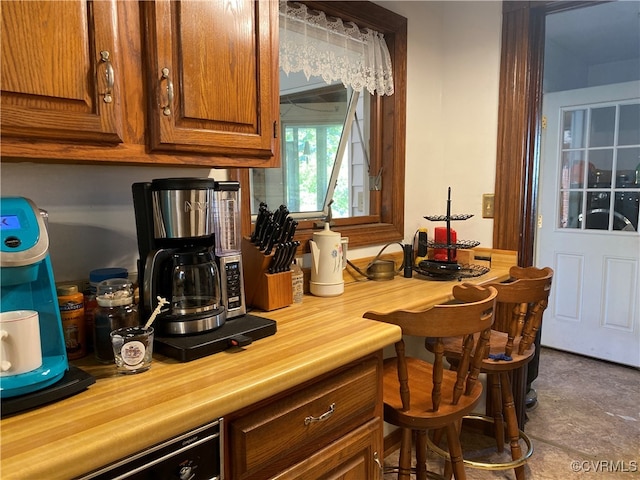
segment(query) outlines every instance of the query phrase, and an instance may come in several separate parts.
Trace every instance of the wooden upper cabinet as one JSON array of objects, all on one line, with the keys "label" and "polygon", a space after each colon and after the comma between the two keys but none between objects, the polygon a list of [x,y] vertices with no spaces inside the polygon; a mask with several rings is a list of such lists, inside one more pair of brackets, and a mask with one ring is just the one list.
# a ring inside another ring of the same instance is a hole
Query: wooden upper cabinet
[{"label": "wooden upper cabinet", "polygon": [[194,152],[225,157],[263,159],[261,166],[275,166],[279,161],[277,132],[278,106],[278,2],[266,0],[172,1],[141,2],[145,21],[143,36],[148,55],[146,61],[149,114],[149,147],[154,151],[177,152]]},{"label": "wooden upper cabinet", "polygon": [[116,144],[122,142],[122,90],[119,77],[121,60],[118,52],[116,2],[112,1],[3,1],[1,5],[1,91],[0,95],[1,115],[0,131],[3,137],[108,143]]}]

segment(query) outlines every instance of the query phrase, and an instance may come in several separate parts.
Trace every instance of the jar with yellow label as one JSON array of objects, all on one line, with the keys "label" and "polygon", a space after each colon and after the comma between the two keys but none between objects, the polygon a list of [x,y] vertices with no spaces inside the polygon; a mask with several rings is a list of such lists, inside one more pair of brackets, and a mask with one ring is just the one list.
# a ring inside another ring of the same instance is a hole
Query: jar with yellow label
[{"label": "jar with yellow label", "polygon": [[85,327],[84,304],[84,295],[79,290],[77,285],[69,284],[57,286],[57,294],[66,349],[67,357],[70,360],[82,358],[86,355],[86,340]]}]

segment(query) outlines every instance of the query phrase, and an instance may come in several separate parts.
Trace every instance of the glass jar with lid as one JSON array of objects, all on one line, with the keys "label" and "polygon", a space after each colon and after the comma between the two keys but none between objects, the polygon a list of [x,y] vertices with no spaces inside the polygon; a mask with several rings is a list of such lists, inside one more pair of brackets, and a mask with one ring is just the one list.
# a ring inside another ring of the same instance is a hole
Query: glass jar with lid
[{"label": "glass jar with lid", "polygon": [[114,267],[108,267],[91,270],[89,274],[89,286],[84,292],[84,309],[86,333],[86,337],[87,351],[90,352],[94,350],[94,311],[97,307],[96,295],[97,291],[97,285],[102,281],[113,278],[128,278],[128,271],[126,268]]},{"label": "glass jar with lid", "polygon": [[132,282],[126,279],[112,278],[98,283],[96,294],[97,307],[94,312],[94,349],[97,360],[104,363],[114,363],[114,357],[110,335],[111,331],[125,327],[139,326],[139,317],[137,307],[134,303],[134,295]]}]

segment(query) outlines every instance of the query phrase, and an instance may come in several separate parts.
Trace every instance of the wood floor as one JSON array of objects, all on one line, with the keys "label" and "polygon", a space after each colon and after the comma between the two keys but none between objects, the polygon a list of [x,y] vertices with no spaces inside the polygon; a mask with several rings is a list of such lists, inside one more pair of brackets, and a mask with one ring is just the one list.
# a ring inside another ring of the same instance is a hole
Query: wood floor
[{"label": "wood floor", "polygon": [[[585,479],[628,480],[640,478],[640,371],[630,368],[550,349],[543,348],[541,352],[539,376],[534,385],[538,398],[538,407],[529,412],[525,430],[534,445],[533,455],[526,466],[526,478],[536,480],[562,480]],[[467,478],[471,480],[498,479],[516,479],[513,470],[489,471],[467,468]],[[488,443],[484,449],[483,439],[470,435],[464,440],[474,455],[481,455],[492,450]],[[441,473],[441,460],[430,452],[428,467],[430,471]],[[397,452],[385,459],[385,466],[397,464]],[[385,480],[395,479],[397,475],[386,473]]]}]

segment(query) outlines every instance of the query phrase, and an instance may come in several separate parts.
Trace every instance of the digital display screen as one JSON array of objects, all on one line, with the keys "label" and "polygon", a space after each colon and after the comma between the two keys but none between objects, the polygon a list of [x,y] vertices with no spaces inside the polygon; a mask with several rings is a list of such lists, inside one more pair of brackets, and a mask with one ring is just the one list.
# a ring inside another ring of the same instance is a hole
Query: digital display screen
[{"label": "digital display screen", "polygon": [[21,225],[19,219],[17,215],[7,215],[0,217],[0,230],[13,230],[20,229]]}]

